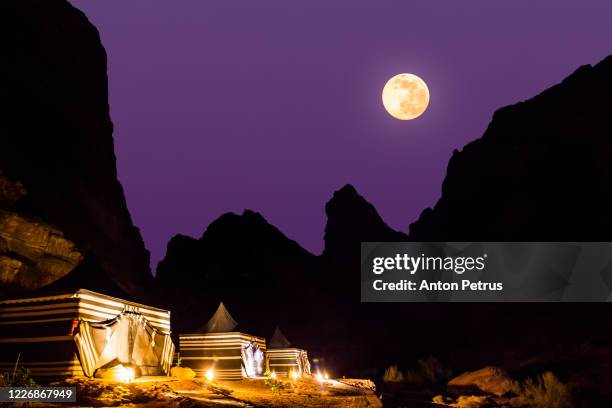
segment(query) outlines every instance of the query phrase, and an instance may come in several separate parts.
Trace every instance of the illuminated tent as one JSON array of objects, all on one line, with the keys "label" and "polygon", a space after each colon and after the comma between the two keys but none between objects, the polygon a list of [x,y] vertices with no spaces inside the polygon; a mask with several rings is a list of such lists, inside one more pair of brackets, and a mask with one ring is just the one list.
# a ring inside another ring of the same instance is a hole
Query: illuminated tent
[{"label": "illuminated tent", "polygon": [[267,352],[270,370],[272,370],[280,377],[288,376],[293,371],[300,375],[307,375],[311,374],[307,352],[305,350],[291,347],[291,344],[277,326],[268,344],[269,346]]},{"label": "illuminated tent", "polygon": [[168,375],[174,352],[174,345],[170,338],[170,312],[85,290],[79,290],[61,294],[0,301],[0,370],[12,369],[18,356],[20,363],[29,369],[34,379],[48,381],[78,375],[99,376],[118,367],[130,368],[138,375]]},{"label": "illuminated tent", "polygon": [[222,301],[214,314],[204,327],[200,330],[206,333],[217,333],[230,332],[236,328],[237,323],[231,316]]},{"label": "illuminated tent", "polygon": [[179,346],[181,358],[184,365],[194,370],[199,376],[203,376],[211,367],[215,373],[215,378],[223,380],[239,380],[245,377],[255,377],[262,376],[267,366],[265,351],[266,347],[265,339],[255,336],[235,331],[237,324],[221,302],[217,310],[205,326],[197,333],[179,334]]}]

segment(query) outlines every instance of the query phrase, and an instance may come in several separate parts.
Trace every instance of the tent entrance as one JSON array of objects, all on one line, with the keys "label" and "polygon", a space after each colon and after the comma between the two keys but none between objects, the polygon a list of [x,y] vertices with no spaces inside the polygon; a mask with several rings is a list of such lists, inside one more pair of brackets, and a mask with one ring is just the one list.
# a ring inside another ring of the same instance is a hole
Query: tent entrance
[{"label": "tent entrance", "polygon": [[132,378],[142,376],[165,375],[167,371],[164,357],[168,352],[168,340],[172,345],[168,334],[160,332],[150,324],[144,316],[138,313],[125,311],[113,319],[101,322],[95,322],[79,321],[79,332],[74,336],[79,353],[84,373],[88,376],[128,381]]},{"label": "tent entrance", "polygon": [[242,371],[243,377],[258,377],[264,375],[264,370],[265,362],[264,353],[259,347],[256,343],[252,342],[241,347],[242,367]]}]

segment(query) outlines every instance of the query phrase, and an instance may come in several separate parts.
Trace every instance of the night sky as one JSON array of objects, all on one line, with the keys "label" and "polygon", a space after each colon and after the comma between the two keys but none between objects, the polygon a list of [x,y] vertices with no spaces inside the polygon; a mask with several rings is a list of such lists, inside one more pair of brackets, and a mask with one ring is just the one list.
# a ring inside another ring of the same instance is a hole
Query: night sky
[{"label": "night sky", "polygon": [[[534,2],[452,1],[298,1],[274,0],[153,2],[149,0],[73,1],[99,29],[108,57],[110,103],[119,173],[131,214],[152,253],[153,268],[164,255],[167,241],[178,232],[199,238],[208,224],[226,211],[240,212],[246,208],[261,212],[266,219],[309,250],[320,254],[325,222],[324,205],[334,191],[349,182],[376,207],[389,225],[405,232],[423,209],[436,203],[451,151],[482,135],[495,109],[530,97],[561,80],[580,65],[595,63],[612,52],[612,2],[606,0],[585,2],[555,0]],[[380,93],[387,79],[400,72],[416,73],[427,82],[432,96],[428,111],[415,121],[401,122],[390,117],[381,106]]]}]

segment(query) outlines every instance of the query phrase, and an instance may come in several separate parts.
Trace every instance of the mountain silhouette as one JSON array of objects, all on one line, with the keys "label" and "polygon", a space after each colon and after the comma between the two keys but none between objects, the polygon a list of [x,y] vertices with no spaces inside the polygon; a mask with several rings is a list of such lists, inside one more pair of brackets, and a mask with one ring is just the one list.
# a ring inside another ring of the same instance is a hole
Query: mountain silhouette
[{"label": "mountain silhouette", "polygon": [[[106,66],[106,54],[96,29],[81,12],[65,1],[29,0],[11,1],[0,3],[0,47],[3,59],[0,69],[0,174],[23,188],[23,196],[4,204],[4,216],[12,216],[14,229],[5,228],[0,244],[0,269],[9,271],[0,282],[0,293],[10,288],[35,288],[55,281],[54,288],[61,288],[62,282],[94,289],[100,285],[100,274],[115,285],[114,294],[125,293],[143,298],[153,283],[149,267],[149,255],[127,209],[122,187],[118,181],[112,133],[113,127],[109,114]],[[43,257],[29,254],[28,248],[46,248],[50,253]],[[60,236],[63,240],[61,250],[54,250]],[[24,241],[13,236],[11,231],[24,232],[19,235]],[[18,249],[10,243],[23,241]]]},{"label": "mountain silhouette", "polygon": [[[612,56],[593,67],[581,67],[561,83],[526,101],[498,110],[483,136],[453,153],[442,188],[441,198],[432,209],[426,209],[406,234],[389,228],[373,207],[350,185],[342,187],[325,206],[327,219],[322,256],[301,256],[297,245],[277,232],[273,251],[259,250],[249,254],[251,263],[267,266],[259,277],[267,279],[281,271],[292,274],[298,294],[293,300],[303,299],[303,290],[309,293],[307,306],[278,302],[273,291],[261,291],[258,307],[235,314],[240,321],[262,321],[253,328],[264,334],[272,321],[290,329],[296,339],[306,347],[330,358],[339,366],[355,369],[393,363],[397,360],[422,357],[429,353],[448,358],[459,366],[502,363],[504,350],[517,350],[524,356],[559,344],[570,345],[586,341],[605,341],[611,322],[609,304],[361,304],[359,298],[359,275],[360,243],[366,241],[610,241],[612,178],[612,119]],[[269,242],[269,238],[252,228],[240,231],[224,226],[225,232],[216,231],[223,239],[197,246],[185,244],[181,258],[214,257],[213,253],[228,253],[245,234],[255,241]],[[215,284],[198,286],[202,299],[221,290]],[[290,307],[295,318],[282,320]],[[171,241],[166,259],[174,258]],[[172,283],[189,290],[187,281]],[[241,294],[249,285],[238,290],[235,283],[231,288]],[[516,339],[516,330],[529,334]],[[160,265],[160,272],[169,264],[165,259]],[[202,273],[211,268],[200,262]],[[283,268],[276,265],[276,258],[282,259]],[[266,309],[266,318],[262,318],[260,307]],[[266,223],[266,230],[278,231]],[[448,350],[464,350],[459,355]],[[291,249],[278,253],[283,246]]]},{"label": "mountain silhouette", "polygon": [[[360,242],[369,238],[378,241],[406,240],[407,236],[388,227],[372,205],[359,195],[353,186],[347,185],[334,193],[325,208],[328,219],[325,231],[325,249],[322,255],[316,256],[308,252],[271,225],[258,213],[247,210],[241,215],[226,213],[211,223],[199,239],[178,235],[170,240],[165,258],[158,265],[156,278],[160,287],[165,288],[168,308],[173,311],[173,326],[175,331],[190,331],[205,324],[206,313],[212,313],[219,302],[223,301],[240,323],[239,330],[261,335],[272,332],[274,325],[286,326],[297,339],[306,339],[313,355],[322,354],[344,358],[347,353],[361,353],[364,344],[354,340],[353,330],[364,316],[359,305],[359,280],[354,273],[359,267]],[[193,315],[194,308],[208,311],[203,315]]]},{"label": "mountain silhouette", "polygon": [[594,66],[582,66],[559,84],[528,100],[498,110],[482,137],[468,144],[460,151],[455,151],[450,160],[442,187],[442,196],[433,208],[425,209],[419,219],[410,226],[410,239],[418,241],[609,241],[611,237],[612,217],[612,163],[609,159],[612,155],[612,55]]}]

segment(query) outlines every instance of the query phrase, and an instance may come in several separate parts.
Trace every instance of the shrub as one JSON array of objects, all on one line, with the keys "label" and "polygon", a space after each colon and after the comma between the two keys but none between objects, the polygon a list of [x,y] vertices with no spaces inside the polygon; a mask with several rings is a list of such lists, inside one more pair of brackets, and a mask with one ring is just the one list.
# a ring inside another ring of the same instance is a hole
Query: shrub
[{"label": "shrub", "polygon": [[402,372],[398,369],[397,365],[392,365],[386,369],[383,377],[383,381],[387,383],[396,383],[403,382],[404,380],[404,376]]},{"label": "shrub", "polygon": [[542,408],[573,408],[571,392],[568,386],[560,381],[552,372],[547,372],[534,379],[528,378],[520,389],[520,395],[530,402],[530,406]]},{"label": "shrub", "polygon": [[[36,387],[37,385],[35,381],[30,377],[30,372],[24,367],[18,364],[19,359],[18,359],[13,370],[13,371],[4,372],[0,374],[0,387]],[[14,405],[11,403],[0,403],[0,407],[8,407]],[[26,402],[24,406],[29,406],[29,403]]]},{"label": "shrub", "polygon": [[0,376],[0,385],[4,387],[34,387],[38,384],[30,377],[30,373],[28,369],[19,364],[19,355],[12,371],[3,372]]},{"label": "shrub", "polygon": [[443,366],[439,360],[432,356],[427,357],[429,358],[419,360],[419,364],[420,370],[429,383],[433,384],[442,383],[446,383],[452,376],[451,370]]},{"label": "shrub", "polygon": [[281,391],[285,388],[285,384],[281,381],[276,379],[271,378],[267,378],[265,381],[265,385],[268,386],[273,393],[277,393]]},{"label": "shrub", "polygon": [[34,387],[38,384],[30,377],[30,371],[20,365],[14,372],[6,372],[2,373],[2,382],[3,386],[8,387]]},{"label": "shrub", "polygon": [[414,370],[416,371],[408,371],[406,374],[406,380],[409,384],[421,386],[427,384],[427,381],[423,374],[418,370]]},{"label": "shrub", "polygon": [[445,367],[435,357],[431,356],[424,359],[420,359],[418,362],[418,366],[417,370],[408,372],[406,377],[408,382],[415,385],[433,385],[446,383],[452,376],[451,370]]}]

